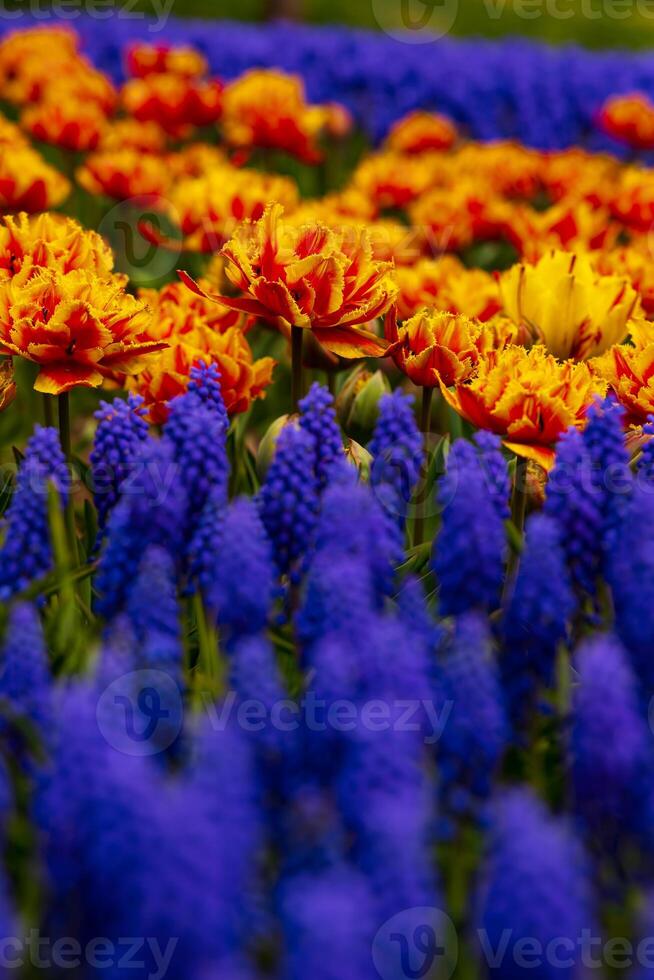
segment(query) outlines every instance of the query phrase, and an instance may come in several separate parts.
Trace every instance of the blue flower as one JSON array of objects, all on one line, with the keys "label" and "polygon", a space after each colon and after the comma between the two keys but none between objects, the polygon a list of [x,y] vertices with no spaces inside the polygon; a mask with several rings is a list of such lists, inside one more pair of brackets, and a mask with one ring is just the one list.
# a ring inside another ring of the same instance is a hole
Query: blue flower
[{"label": "blue flower", "polygon": [[142,557],[149,545],[157,545],[165,549],[178,565],[185,550],[184,531],[186,523],[187,495],[181,480],[171,440],[151,440],[145,442],[135,457],[129,493],[124,495],[112,512],[108,521],[105,547],[101,555],[95,584],[99,597],[97,603],[97,611],[108,620],[114,617],[125,605]]},{"label": "blue flower", "polygon": [[302,429],[310,434],[314,441],[314,470],[320,491],[324,490],[329,481],[331,469],[344,460],[343,444],[340,429],[337,422],[332,396],[326,388],[316,382],[311,387],[308,394],[299,402],[300,415],[299,424]]},{"label": "blue flower", "polygon": [[140,666],[167,669],[181,675],[183,654],[181,638],[180,613],[177,597],[175,564],[169,553],[158,545],[150,545],[144,554],[139,566],[137,578],[128,598],[127,611],[139,649],[138,659]]},{"label": "blue flower", "polygon": [[447,833],[447,821],[464,816],[479,817],[482,803],[492,790],[495,775],[507,744],[509,734],[504,700],[487,621],[478,613],[468,613],[457,620],[453,636],[439,659],[434,695],[434,705],[441,729],[434,748],[436,757],[443,816],[442,832]]},{"label": "blue flower", "polygon": [[259,494],[259,509],[264,526],[273,547],[273,556],[280,575],[290,574],[293,579],[299,579],[312,547],[319,507],[318,482],[313,470],[315,452],[314,439],[309,433],[293,424],[288,424],[281,432],[277,442],[275,454]]},{"label": "blue flower", "polygon": [[372,977],[371,944],[378,926],[370,888],[363,875],[343,863],[322,870],[300,873],[283,881],[281,885],[279,904],[285,939],[284,976],[290,980],[355,980]]},{"label": "blue flower", "polygon": [[425,456],[422,436],[416,423],[413,408],[413,397],[406,395],[399,389],[391,394],[384,395],[379,401],[379,415],[368,449],[373,458],[370,480],[379,501],[388,514],[403,527],[418,483]]},{"label": "blue flower", "polygon": [[554,519],[543,514],[533,514],[527,521],[525,544],[516,579],[512,586],[500,630],[504,646],[501,663],[504,686],[513,721],[519,725],[529,717],[539,690],[553,686],[557,646],[565,638],[568,625],[576,606],[564,553],[559,540],[559,529]]},{"label": "blue flower", "polygon": [[99,530],[103,531],[109,514],[119,499],[123,483],[130,474],[134,455],[141,443],[147,438],[148,426],[144,418],[143,400],[141,396],[130,394],[127,400],[118,397],[111,403],[102,401],[94,416],[98,421],[90,459],[93,484],[94,501],[97,509]]},{"label": "blue flower", "polygon": [[603,540],[604,518],[602,494],[593,490],[593,463],[590,452],[581,433],[573,428],[565,433],[558,443],[556,461],[548,480],[544,510],[559,526],[559,535],[573,583],[578,588],[594,595],[603,560]]},{"label": "blue flower", "polygon": [[12,607],[0,663],[0,700],[7,701],[12,715],[24,717],[30,721],[41,737],[48,737],[52,710],[52,677],[39,614],[33,605],[22,603]]},{"label": "blue flower", "polygon": [[647,485],[636,485],[613,549],[608,575],[614,606],[616,631],[628,650],[640,682],[643,701],[647,701],[654,693],[654,659],[652,655],[652,638],[654,634],[654,499]]},{"label": "blue flower", "polygon": [[25,451],[25,457],[19,465],[15,491],[5,517],[5,537],[0,553],[0,600],[5,601],[50,571],[52,564],[52,555],[48,515],[48,488],[50,484],[58,491],[62,505],[66,503],[70,486],[70,478],[57,431],[52,428],[43,428],[37,425]]},{"label": "blue flower", "polygon": [[577,678],[573,693],[572,726],[570,740],[571,766],[574,783],[574,798],[577,809],[592,832],[613,848],[623,840],[626,833],[641,824],[644,814],[644,801],[653,784],[647,773],[650,753],[649,742],[650,735],[641,711],[636,680],[623,649],[612,636],[597,636],[584,642],[575,655],[574,662]]},{"label": "blue flower", "polygon": [[[574,980],[580,967],[581,949],[579,942],[584,930],[593,930],[594,918],[587,859],[579,843],[566,823],[551,816],[540,801],[527,789],[505,791],[493,807],[487,860],[483,872],[476,935],[485,939],[478,951],[490,977],[499,980],[522,980],[529,975],[540,980]],[[535,970],[531,958],[527,967],[520,954],[522,941],[528,941],[543,950]],[[565,957],[551,957],[546,952],[549,944],[557,939],[565,942]],[[498,964],[488,963],[488,949],[498,951]]]},{"label": "blue flower", "polygon": [[442,514],[442,522],[434,546],[433,567],[439,586],[439,608],[442,615],[458,615],[473,609],[491,611],[498,606],[504,575],[504,560],[506,544],[503,521],[494,499],[488,492],[485,474],[480,457],[471,443],[461,439],[454,443],[448,458],[446,473],[439,482],[437,495]]},{"label": "blue flower", "polygon": [[274,570],[270,545],[255,503],[247,498],[240,498],[225,509],[220,493],[217,500],[212,497],[206,506],[190,550],[191,560],[191,577],[198,582],[208,609],[226,635],[228,642],[241,635],[256,634],[266,627],[274,596]]}]

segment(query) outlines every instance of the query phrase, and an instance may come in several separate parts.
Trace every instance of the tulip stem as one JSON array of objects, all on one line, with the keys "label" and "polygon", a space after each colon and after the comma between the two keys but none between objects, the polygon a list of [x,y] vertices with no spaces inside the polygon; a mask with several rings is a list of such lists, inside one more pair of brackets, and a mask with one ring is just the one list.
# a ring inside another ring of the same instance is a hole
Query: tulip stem
[{"label": "tulip stem", "polygon": [[46,427],[52,427],[54,424],[54,418],[52,397],[47,394],[43,394],[42,398],[43,400],[44,423]]},{"label": "tulip stem", "polygon": [[423,385],[420,416],[420,428],[423,435],[424,459],[423,470],[418,486],[418,494],[416,504],[416,515],[414,525],[414,531],[413,546],[419,546],[424,542],[425,532],[429,470],[429,439],[431,432],[431,418],[434,388]]},{"label": "tulip stem", "polygon": [[425,451],[427,451],[427,444],[431,430],[431,416],[434,388],[424,386],[422,390],[421,415],[420,420],[420,427],[424,437],[425,445]]},{"label": "tulip stem", "polygon": [[[527,482],[528,460],[521,456],[516,456],[516,460],[513,489],[511,503],[511,522],[522,539],[524,527],[527,504]],[[511,549],[508,560],[507,579],[514,573],[519,560],[519,551]]]},{"label": "tulip stem", "polygon": [[298,407],[298,403],[302,397],[303,393],[303,370],[302,361],[304,332],[302,327],[291,326],[291,345],[292,379],[291,395],[292,403],[292,411],[297,413]]},{"label": "tulip stem", "polygon": [[71,457],[70,411],[70,401],[68,392],[64,392],[58,398],[59,427],[61,444],[67,463],[70,463]]},{"label": "tulip stem", "polygon": [[60,440],[70,480],[70,485],[65,513],[68,541],[74,560],[77,559],[77,542],[75,528],[73,489],[72,450],[70,421],[70,397],[68,392],[64,392],[58,396],[58,408]]}]

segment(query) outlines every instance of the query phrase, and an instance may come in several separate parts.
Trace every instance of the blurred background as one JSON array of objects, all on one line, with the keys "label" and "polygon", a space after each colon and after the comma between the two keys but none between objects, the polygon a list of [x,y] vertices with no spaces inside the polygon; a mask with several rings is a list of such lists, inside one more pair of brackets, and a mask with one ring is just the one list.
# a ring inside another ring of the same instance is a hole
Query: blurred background
[{"label": "blurred background", "polygon": [[[172,12],[177,17],[222,18],[257,21],[281,16],[313,23],[341,24],[379,30],[381,25],[401,29],[407,18],[414,24],[428,21],[452,35],[496,37],[515,35],[553,43],[576,43],[595,48],[628,48],[645,49],[654,47],[654,0],[175,0]],[[152,0],[137,0],[141,10],[152,10]],[[126,0],[133,10],[133,0]]]}]

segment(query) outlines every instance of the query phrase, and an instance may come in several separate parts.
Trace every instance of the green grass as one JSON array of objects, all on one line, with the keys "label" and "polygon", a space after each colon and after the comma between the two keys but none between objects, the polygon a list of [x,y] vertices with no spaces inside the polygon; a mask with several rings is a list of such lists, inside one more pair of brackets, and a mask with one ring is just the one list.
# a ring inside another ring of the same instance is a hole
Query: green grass
[{"label": "green grass", "polygon": [[[409,16],[418,19],[423,13],[438,32],[449,25],[449,11],[456,9],[456,17],[448,33],[463,36],[501,37],[508,35],[521,35],[554,43],[576,42],[593,48],[627,47],[645,49],[654,46],[654,0],[296,0],[198,0],[197,0],[178,0],[172,11],[176,16],[206,18],[219,17],[258,21],[275,9],[294,9],[307,21],[318,23],[338,23],[375,29],[385,26],[401,28],[403,21],[402,8],[408,4]],[[142,9],[152,9],[152,0],[138,0]],[[443,9],[448,19],[443,21]]]}]

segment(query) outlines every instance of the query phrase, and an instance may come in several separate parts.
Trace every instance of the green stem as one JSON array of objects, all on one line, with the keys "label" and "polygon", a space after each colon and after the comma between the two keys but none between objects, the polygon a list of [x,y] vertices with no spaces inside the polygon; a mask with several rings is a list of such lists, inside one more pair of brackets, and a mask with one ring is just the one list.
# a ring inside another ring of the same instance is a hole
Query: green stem
[{"label": "green stem", "polygon": [[424,542],[426,526],[426,517],[428,494],[429,462],[429,439],[431,432],[431,418],[434,387],[422,387],[422,394],[420,420],[420,428],[423,435],[423,441],[425,457],[424,471],[418,485],[418,495],[414,528],[413,547],[419,546]]},{"label": "green stem", "polygon": [[[527,507],[527,481],[528,459],[516,455],[516,461],[511,506],[511,521],[521,539],[523,535],[526,511]],[[519,552],[512,548],[509,555],[507,571],[507,581],[515,571],[519,560]]]},{"label": "green stem", "polygon": [[298,407],[298,403],[303,394],[303,372],[302,361],[304,333],[303,328],[292,326],[291,333],[292,384],[291,390],[292,404],[292,411],[297,413]]},{"label": "green stem", "polygon": [[59,395],[58,400],[59,427],[61,444],[67,463],[70,464],[71,458],[70,406],[70,399],[67,391]]},{"label": "green stem", "polygon": [[54,417],[52,397],[44,393],[42,397],[43,401],[43,405],[44,423],[46,427],[52,427],[54,424]]},{"label": "green stem", "polygon": [[68,391],[58,395],[59,434],[62,448],[66,461],[67,468],[71,483],[65,513],[66,530],[70,549],[74,560],[78,560],[77,538],[75,526],[73,491],[72,445],[71,438],[70,415],[70,399]]}]

